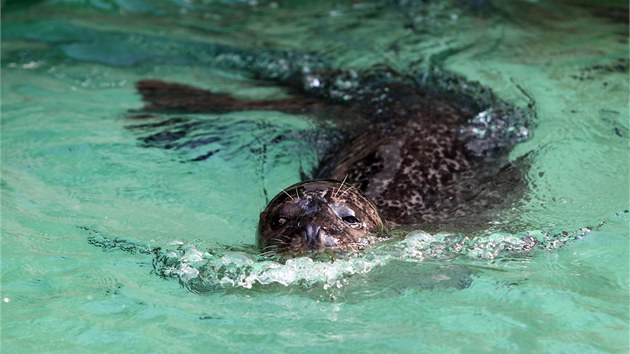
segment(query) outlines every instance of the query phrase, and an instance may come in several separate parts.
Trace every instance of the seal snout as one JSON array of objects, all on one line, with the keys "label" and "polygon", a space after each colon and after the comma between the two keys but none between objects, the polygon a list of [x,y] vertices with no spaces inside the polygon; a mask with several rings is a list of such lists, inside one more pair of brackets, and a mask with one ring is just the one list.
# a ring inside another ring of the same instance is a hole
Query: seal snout
[{"label": "seal snout", "polygon": [[326,235],[326,230],[322,223],[326,221],[327,201],[319,197],[313,196],[308,196],[300,203],[303,203],[302,208],[303,212],[302,219],[302,223],[303,227],[301,232],[302,234],[304,243],[308,249],[320,249]]}]

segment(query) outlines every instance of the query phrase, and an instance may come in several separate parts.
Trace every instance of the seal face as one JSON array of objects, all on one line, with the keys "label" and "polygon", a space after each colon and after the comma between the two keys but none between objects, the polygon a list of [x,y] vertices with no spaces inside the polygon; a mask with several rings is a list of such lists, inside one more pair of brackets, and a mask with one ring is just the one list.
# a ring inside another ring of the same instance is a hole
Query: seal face
[{"label": "seal face", "polygon": [[257,245],[264,252],[275,254],[289,253],[294,254],[325,250],[350,251],[362,249],[370,243],[370,238],[386,230],[387,227],[372,201],[355,187],[335,180],[314,180],[295,184],[275,196],[260,215],[257,236]]}]

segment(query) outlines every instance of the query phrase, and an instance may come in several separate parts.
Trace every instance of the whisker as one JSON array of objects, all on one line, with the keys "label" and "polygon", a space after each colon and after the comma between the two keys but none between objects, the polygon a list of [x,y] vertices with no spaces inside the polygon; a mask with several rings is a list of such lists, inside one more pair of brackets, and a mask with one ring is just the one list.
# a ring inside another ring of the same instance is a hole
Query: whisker
[{"label": "whisker", "polygon": [[352,185],[348,185],[350,186],[338,197],[340,198],[344,196],[342,195],[344,195],[349,191],[354,188]]},{"label": "whisker", "polygon": [[270,250],[260,253],[260,256],[266,257],[275,255],[276,254],[275,250]]},{"label": "whisker", "polygon": [[264,252],[261,252],[260,255],[264,256],[271,255],[275,255],[277,250],[279,249],[278,245],[272,244],[273,245],[269,245],[264,248]]},{"label": "whisker", "polygon": [[293,201],[294,199],[286,190],[282,189],[282,192],[285,194]]},{"label": "whisker", "polygon": [[340,191],[343,186],[345,182],[348,177],[348,174],[346,174],[346,175],[341,183],[341,184],[337,190],[337,191],[334,192],[332,197],[335,198],[338,192]]}]

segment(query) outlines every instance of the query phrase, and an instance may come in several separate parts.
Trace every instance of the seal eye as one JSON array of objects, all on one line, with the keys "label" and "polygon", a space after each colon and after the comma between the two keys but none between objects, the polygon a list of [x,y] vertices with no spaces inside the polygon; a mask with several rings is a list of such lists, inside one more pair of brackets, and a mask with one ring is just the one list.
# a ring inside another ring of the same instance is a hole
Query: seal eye
[{"label": "seal eye", "polygon": [[359,222],[359,221],[355,216],[351,215],[347,215],[348,216],[341,217],[343,218],[341,219],[347,223],[352,224],[358,224]]},{"label": "seal eye", "polygon": [[272,221],[272,226],[274,229],[284,225],[285,223],[286,225],[287,219],[284,217],[279,217]]}]

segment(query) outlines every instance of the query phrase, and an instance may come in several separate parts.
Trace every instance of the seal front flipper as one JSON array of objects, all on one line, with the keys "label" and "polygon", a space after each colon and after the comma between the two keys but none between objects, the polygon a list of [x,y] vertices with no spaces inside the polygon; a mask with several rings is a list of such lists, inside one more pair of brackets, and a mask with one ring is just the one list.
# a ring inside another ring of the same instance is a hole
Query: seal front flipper
[{"label": "seal front flipper", "polygon": [[145,103],[144,111],[168,113],[172,112],[187,113],[222,113],[236,111],[259,110],[271,110],[292,113],[303,113],[307,111],[308,107],[320,101],[307,98],[291,98],[272,100],[252,100],[238,99],[228,94],[222,93],[217,93],[183,84],[165,82],[158,80],[143,80],[136,83],[137,89]]}]

